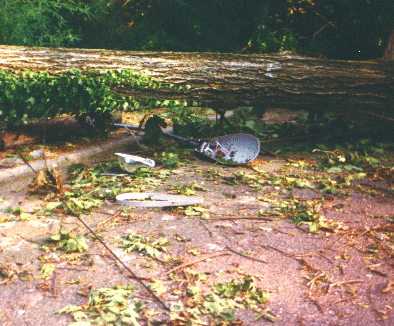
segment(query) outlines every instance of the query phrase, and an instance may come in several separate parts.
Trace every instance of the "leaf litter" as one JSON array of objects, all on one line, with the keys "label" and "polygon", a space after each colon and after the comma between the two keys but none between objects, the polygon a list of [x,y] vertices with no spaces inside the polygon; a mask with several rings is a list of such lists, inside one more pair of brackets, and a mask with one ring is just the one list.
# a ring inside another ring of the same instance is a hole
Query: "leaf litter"
[{"label": "leaf litter", "polygon": [[[150,322],[178,325],[258,325],[263,320],[283,324],[286,316],[275,296],[286,290],[286,284],[277,284],[283,290],[275,290],[268,277],[275,278],[271,273],[264,282],[251,260],[233,252],[258,251],[254,244],[267,239],[280,231],[288,239],[300,238],[309,243],[326,239],[321,249],[294,253],[278,241],[261,247],[280,255],[268,260],[268,265],[274,265],[276,260],[291,258],[298,262],[298,275],[303,276],[298,283],[307,299],[313,304],[307,311],[319,310],[309,315],[298,312],[298,316],[306,323],[314,321],[321,312],[320,321],[327,320],[328,311],[335,311],[335,320],[350,325],[354,315],[347,304],[359,307],[370,320],[392,320],[389,296],[376,300],[365,291],[370,276],[384,278],[379,296],[393,294],[392,273],[389,267],[393,257],[394,230],[392,226],[393,215],[386,211],[378,212],[366,204],[361,207],[362,219],[351,212],[355,194],[368,203],[383,197],[389,207],[392,200],[391,171],[389,163],[368,155],[353,154],[338,150],[319,150],[302,158],[279,163],[277,171],[269,171],[253,166],[231,169],[211,167],[207,164],[198,169],[190,168],[186,172],[176,173],[177,169],[190,166],[178,156],[164,155],[158,156],[168,161],[158,170],[139,168],[127,176],[102,176],[117,167],[116,161],[90,167],[78,165],[71,173],[69,178],[60,188],[57,181],[50,189],[54,194],[45,195],[45,209],[28,211],[29,219],[69,219],[73,214],[92,219],[100,210],[113,211],[113,203],[115,195],[126,192],[155,191],[159,189],[186,195],[204,195],[208,204],[181,209],[171,208],[165,213],[175,217],[167,223],[176,223],[183,241],[170,241],[171,236],[177,235],[160,226],[161,210],[148,212],[135,209],[116,211],[100,225],[100,235],[107,243],[122,248],[122,259],[129,256],[140,275],[147,274],[144,278],[154,292],[170,306],[170,312],[164,312],[147,294],[123,281],[119,284],[97,287],[88,285],[80,294],[88,299],[84,303],[57,309],[58,313],[74,316],[70,325],[145,325]],[[90,252],[97,244],[95,240],[72,232],[60,230],[51,236],[41,250],[48,252],[41,256],[42,266],[29,274],[37,281],[41,278],[45,282],[36,288],[54,293],[50,281],[64,269],[83,265],[90,272],[100,267],[92,263]],[[191,222],[204,219],[206,229],[200,229],[199,233],[215,230],[213,237],[222,244],[222,251],[210,255],[204,238],[187,240],[192,230],[179,227],[183,220]],[[23,279],[23,270],[2,263],[3,286],[9,281],[17,282]],[[234,225],[247,231],[229,238],[230,228],[217,231],[215,217],[228,218]],[[186,252],[179,252],[181,243],[187,250],[192,242],[201,247],[201,260],[190,261]],[[24,210],[16,207],[4,212],[10,218],[6,222],[29,223],[23,218]],[[242,219],[244,211],[249,217],[270,216],[275,227],[265,227],[267,220],[254,224]],[[221,200],[230,210],[225,214],[210,210],[208,206]],[[138,231],[119,236],[124,231],[118,226],[127,226],[131,222]],[[48,184],[40,181],[45,187],[31,187],[33,193],[48,189]],[[241,192],[252,199],[241,203],[237,198]],[[352,264],[357,261],[360,267],[365,260],[364,269],[355,272]],[[232,256],[230,265],[221,260],[221,255]],[[233,251],[225,251],[230,245],[242,248]],[[255,284],[264,284],[270,290],[264,290]],[[51,254],[58,250],[62,252],[58,257]],[[251,267],[241,268],[239,261]],[[236,196],[228,196],[224,193],[234,193],[234,187]],[[242,315],[241,310],[253,312]],[[227,282],[217,282],[224,277]],[[284,228],[292,228],[291,234]],[[218,232],[222,235],[219,241]]]}]

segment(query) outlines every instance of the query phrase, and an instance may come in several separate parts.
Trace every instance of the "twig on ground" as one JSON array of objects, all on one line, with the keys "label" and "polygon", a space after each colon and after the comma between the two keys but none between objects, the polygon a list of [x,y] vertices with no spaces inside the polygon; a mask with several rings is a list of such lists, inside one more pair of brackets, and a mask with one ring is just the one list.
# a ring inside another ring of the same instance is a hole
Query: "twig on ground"
[{"label": "twig on ground", "polygon": [[307,227],[304,229],[298,225],[295,225],[295,227],[305,233],[309,233],[308,234],[310,233],[309,228],[310,227]]},{"label": "twig on ground", "polygon": [[293,236],[296,235],[288,232],[286,232],[276,228],[272,228],[273,230],[279,233],[280,233]]},{"label": "twig on ground", "polygon": [[336,251],[341,249],[345,248],[354,244],[354,239],[352,239],[348,241],[351,241],[351,244],[350,242],[346,243],[345,244],[340,246],[340,247],[334,249],[332,249]]},{"label": "twig on ground", "polygon": [[220,256],[226,255],[230,255],[230,253],[226,252],[217,252],[212,254],[201,258],[191,262],[185,263],[182,264],[168,271],[161,275],[161,277],[168,275],[173,272],[175,271],[197,263],[205,260],[208,259]]},{"label": "twig on ground", "polygon": [[37,175],[38,173],[30,164],[23,156],[20,152],[19,155],[22,160],[23,160],[26,165],[28,165],[29,168]]},{"label": "twig on ground", "polygon": [[389,293],[393,291],[394,289],[393,290],[394,285],[394,281],[389,281],[387,285],[386,285],[384,289],[381,290],[382,293]]},{"label": "twig on ground", "polygon": [[209,229],[205,223],[203,223],[203,222],[200,218],[199,221],[204,228],[206,229],[212,239],[214,237],[214,233]]},{"label": "twig on ground", "polygon": [[57,280],[57,273],[56,268],[52,274],[52,280],[51,278],[52,284],[51,283],[52,292],[52,296],[54,297],[58,297],[56,282]]},{"label": "twig on ground", "polygon": [[248,255],[246,255],[234,250],[228,246],[226,246],[226,249],[233,253],[241,256],[248,259],[259,262],[264,263],[268,263],[268,262],[263,260],[252,257]]},{"label": "twig on ground", "polygon": [[307,284],[308,288],[309,286],[311,291],[312,290],[314,286],[316,280],[317,280],[322,277],[327,276],[324,272],[321,273],[312,278],[312,280],[310,280]]},{"label": "twig on ground", "polygon": [[335,245],[341,241],[343,239],[348,236],[350,235],[348,234],[346,234],[332,244],[326,248],[327,249],[325,250],[330,249]]},{"label": "twig on ground", "polygon": [[341,299],[339,299],[331,303],[331,305],[332,305],[348,301],[352,300],[357,298],[358,296],[359,295],[356,294],[352,295],[352,296]]},{"label": "twig on ground", "polygon": [[280,159],[285,160],[283,157],[283,156],[280,155],[265,148],[260,146],[260,152],[264,152],[269,154],[270,155]]},{"label": "twig on ground", "polygon": [[370,228],[366,226],[365,227],[365,231],[364,231],[355,238],[354,240],[356,240],[361,237],[365,234],[371,232],[371,228]]},{"label": "twig on ground", "polygon": [[365,281],[361,280],[351,280],[349,281],[344,281],[333,283],[332,283],[328,286],[327,293],[329,293],[332,288],[336,286],[339,286],[349,284],[358,283],[362,283]]},{"label": "twig on ground", "polygon": [[381,276],[386,277],[387,277],[387,274],[378,270],[377,271],[377,267],[381,266],[381,263],[377,264],[374,264],[366,266],[364,266],[370,270],[370,271],[375,273]]},{"label": "twig on ground", "polygon": [[375,190],[379,190],[384,192],[391,193],[391,190],[389,189],[374,185],[366,183],[360,183],[360,185],[367,186]]},{"label": "twig on ground", "polygon": [[287,257],[294,258],[294,256],[293,255],[280,250],[274,247],[267,245],[261,245],[259,246],[265,249],[270,249],[278,252],[286,256]]},{"label": "twig on ground", "polygon": [[316,305],[323,314],[327,314],[326,313],[323,307],[318,301],[318,300],[314,298],[309,295],[307,297]]},{"label": "twig on ground", "polygon": [[18,233],[17,235],[24,240],[34,244],[43,245],[44,243],[42,242],[31,240],[25,237]]},{"label": "twig on ground", "polygon": [[378,232],[385,231],[394,232],[394,224],[390,223],[392,224],[380,225],[380,224],[372,228],[373,230]]},{"label": "twig on ground", "polygon": [[214,221],[217,220],[237,220],[241,219],[252,220],[260,220],[269,221],[273,221],[273,219],[261,217],[220,217],[218,218],[207,218],[206,220]]},{"label": "twig on ground", "polygon": [[57,269],[64,270],[69,270],[77,272],[86,272],[90,270],[86,269],[78,269],[74,268],[62,267],[57,267]]},{"label": "twig on ground", "polygon": [[298,261],[300,261],[300,257],[310,256],[314,255],[313,253],[299,254],[293,254],[287,253],[281,250],[276,248],[269,245],[261,245],[259,246],[265,249],[270,249],[278,252],[286,256],[287,257],[292,258]]},{"label": "twig on ground", "polygon": [[164,303],[136,274],[117,256],[104,242],[101,238],[97,236],[95,232],[84,222],[78,213],[74,213],[66,202],[62,200],[63,204],[68,208],[81,223],[107,250],[115,259],[117,261],[130,273],[133,279],[134,279],[147,290],[149,294],[157,300],[157,302],[161,304],[166,311],[170,311],[170,310]]},{"label": "twig on ground", "polygon": [[318,252],[319,255],[324,258],[332,264],[335,264],[334,261],[327,257],[323,254],[320,252]]},{"label": "twig on ground", "polygon": [[113,215],[107,219],[98,223],[95,228],[97,231],[102,226],[112,220],[117,218],[119,215],[123,213],[125,209],[123,209]]},{"label": "twig on ground", "polygon": [[310,264],[306,259],[302,258],[303,259],[299,259],[299,262],[306,266],[308,269],[314,273],[320,272],[319,271],[319,270]]},{"label": "twig on ground", "polygon": [[303,321],[303,317],[299,317],[298,319],[298,323],[299,322],[301,326],[305,326],[305,325]]}]

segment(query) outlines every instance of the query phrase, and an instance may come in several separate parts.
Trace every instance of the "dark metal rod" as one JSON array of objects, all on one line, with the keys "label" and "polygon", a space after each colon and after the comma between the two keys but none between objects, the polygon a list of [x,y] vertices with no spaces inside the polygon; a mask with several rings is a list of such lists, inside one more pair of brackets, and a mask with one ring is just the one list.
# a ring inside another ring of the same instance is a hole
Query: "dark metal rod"
[{"label": "dark metal rod", "polygon": [[[170,138],[172,138],[180,141],[185,142],[196,148],[200,145],[196,142],[170,133],[164,132],[163,133],[164,135]],[[127,128],[133,130],[138,130],[145,131],[145,128],[126,124],[122,124],[114,123],[111,125],[117,128]]]}]

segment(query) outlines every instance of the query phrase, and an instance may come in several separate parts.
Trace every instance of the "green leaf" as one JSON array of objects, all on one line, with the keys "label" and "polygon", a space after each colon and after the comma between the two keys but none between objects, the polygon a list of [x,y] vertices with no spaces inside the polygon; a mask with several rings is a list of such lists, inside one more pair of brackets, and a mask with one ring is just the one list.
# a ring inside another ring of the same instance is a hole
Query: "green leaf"
[{"label": "green leaf", "polygon": [[45,278],[51,276],[55,269],[55,265],[51,263],[48,263],[43,265],[40,271],[40,278]]},{"label": "green leaf", "polygon": [[318,230],[319,228],[317,224],[313,223],[314,224],[309,225],[309,232],[314,233],[318,232]]},{"label": "green leaf", "polygon": [[298,188],[314,188],[314,186],[308,181],[297,180],[295,183],[295,186]]},{"label": "green leaf", "polygon": [[82,235],[74,235],[68,232],[58,231],[57,233],[53,235],[48,238],[47,242],[51,242],[56,244],[56,249],[61,249],[68,253],[75,252],[82,252],[87,250],[88,246],[85,239]]},{"label": "green leaf", "polygon": [[[74,322],[68,325],[69,326],[90,326],[92,325],[91,322],[77,321],[78,322]],[[76,314],[75,312],[74,317]]]},{"label": "green leaf", "polygon": [[118,239],[120,243],[119,247],[124,249],[127,252],[137,251],[142,254],[155,258],[159,256],[161,252],[165,252],[167,250],[163,247],[169,243],[168,239],[164,238],[158,240],[153,242],[151,242],[150,238],[135,234],[128,234],[130,235],[123,236]]}]

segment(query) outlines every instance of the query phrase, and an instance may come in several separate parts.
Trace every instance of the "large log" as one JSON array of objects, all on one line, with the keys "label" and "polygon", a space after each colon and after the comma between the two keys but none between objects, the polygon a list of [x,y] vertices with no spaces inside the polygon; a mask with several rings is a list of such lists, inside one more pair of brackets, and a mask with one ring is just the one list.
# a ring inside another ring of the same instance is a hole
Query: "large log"
[{"label": "large log", "polygon": [[54,73],[73,68],[85,70],[91,69],[126,68],[146,71],[148,75],[167,83],[192,85],[190,89],[177,92],[170,88],[150,89],[128,89],[124,92],[136,98],[175,99],[212,102],[214,106],[226,109],[242,106],[261,106],[294,109],[323,109],[349,111],[355,109],[367,110],[376,114],[384,112],[394,113],[394,64],[380,60],[370,61],[343,61],[312,58],[290,53],[263,55],[251,55],[207,53],[141,52],[80,49],[19,47],[11,46],[0,46],[0,69],[15,69],[48,70]]}]

